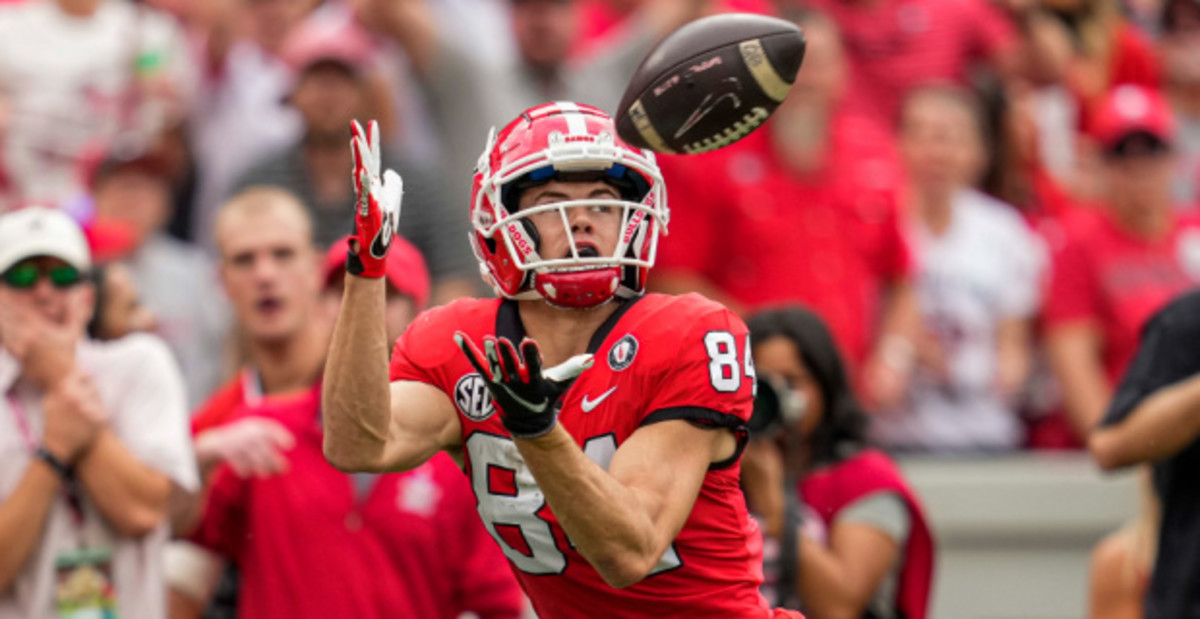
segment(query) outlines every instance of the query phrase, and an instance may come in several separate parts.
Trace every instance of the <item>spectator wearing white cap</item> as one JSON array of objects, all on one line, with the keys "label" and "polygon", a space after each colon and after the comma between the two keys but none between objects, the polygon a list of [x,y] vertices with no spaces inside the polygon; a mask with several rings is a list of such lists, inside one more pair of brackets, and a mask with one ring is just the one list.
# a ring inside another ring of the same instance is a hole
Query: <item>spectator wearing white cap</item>
[{"label": "spectator wearing white cap", "polygon": [[198,484],[188,441],[182,380],[166,346],[152,336],[138,335],[103,344],[87,341],[82,334],[92,311],[95,290],[86,277],[91,265],[88,245],[78,225],[57,210],[33,207],[0,216],[0,403],[0,579],[0,619],[37,619],[63,616],[67,610],[109,612],[125,618],[154,618],[166,615],[161,557],[166,535],[167,500],[173,484],[190,491]]}]

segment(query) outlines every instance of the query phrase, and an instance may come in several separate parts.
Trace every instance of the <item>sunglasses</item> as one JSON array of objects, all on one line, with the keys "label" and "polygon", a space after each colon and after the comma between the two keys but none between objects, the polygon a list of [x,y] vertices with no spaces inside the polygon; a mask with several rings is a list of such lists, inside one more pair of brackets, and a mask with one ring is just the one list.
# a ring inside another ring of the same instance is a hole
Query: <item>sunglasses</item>
[{"label": "sunglasses", "polygon": [[63,265],[46,268],[40,267],[36,264],[19,264],[4,272],[0,277],[6,286],[17,289],[32,289],[42,277],[47,277],[55,288],[63,289],[72,287],[84,280],[84,274],[78,269],[69,265]]}]

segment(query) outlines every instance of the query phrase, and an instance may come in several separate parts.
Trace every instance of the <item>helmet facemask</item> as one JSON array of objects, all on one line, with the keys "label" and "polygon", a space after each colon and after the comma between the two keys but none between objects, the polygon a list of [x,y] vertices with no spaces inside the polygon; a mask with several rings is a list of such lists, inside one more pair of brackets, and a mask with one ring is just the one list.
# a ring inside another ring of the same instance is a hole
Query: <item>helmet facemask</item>
[{"label": "helmet facemask", "polygon": [[[577,309],[595,307],[616,297],[627,298],[641,293],[646,270],[654,265],[659,231],[665,231],[667,219],[663,183],[651,156],[615,144],[607,132],[585,140],[569,140],[552,132],[548,149],[514,161],[491,174],[484,174],[472,213],[477,242],[485,242],[493,254],[502,242],[508,257],[525,276],[515,294],[494,283],[505,297],[521,299],[541,298],[558,307]],[[518,202],[522,193],[554,180],[565,182],[604,181],[618,191],[619,198],[571,200],[533,205],[518,211]],[[616,243],[611,254],[600,253],[607,249],[579,243],[572,229],[572,209],[615,209],[619,218]],[[541,225],[561,225],[569,245],[565,256],[545,256],[534,218]],[[490,202],[491,209],[480,208],[484,200]]]}]

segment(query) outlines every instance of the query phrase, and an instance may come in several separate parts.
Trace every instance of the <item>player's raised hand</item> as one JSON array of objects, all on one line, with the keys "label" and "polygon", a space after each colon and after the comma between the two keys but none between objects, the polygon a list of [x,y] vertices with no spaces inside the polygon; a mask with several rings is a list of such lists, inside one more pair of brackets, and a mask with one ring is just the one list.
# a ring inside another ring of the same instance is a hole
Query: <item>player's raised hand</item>
[{"label": "player's raised hand", "polygon": [[543,435],[553,428],[557,415],[555,404],[572,380],[593,364],[592,354],[577,355],[557,366],[543,371],[540,351],[535,341],[527,338],[521,343],[519,355],[516,347],[507,338],[485,337],[483,352],[462,332],[456,332],[455,341],[484,381],[501,411],[502,423],[514,438],[533,438]]},{"label": "player's raised hand", "polygon": [[353,175],[356,194],[355,232],[350,241],[346,266],[348,272],[353,275],[370,278],[380,278],[384,276],[386,255],[394,238],[399,221],[403,191],[403,181],[397,173],[389,169],[381,173],[380,137],[377,121],[371,120],[366,131],[356,120],[352,122],[353,135],[350,144],[354,161]]}]

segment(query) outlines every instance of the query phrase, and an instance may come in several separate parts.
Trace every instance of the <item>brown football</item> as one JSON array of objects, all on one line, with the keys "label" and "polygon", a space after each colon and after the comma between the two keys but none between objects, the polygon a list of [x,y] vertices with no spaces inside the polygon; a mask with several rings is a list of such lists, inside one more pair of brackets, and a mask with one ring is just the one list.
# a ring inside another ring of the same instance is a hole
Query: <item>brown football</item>
[{"label": "brown football", "polygon": [[615,118],[619,135],[633,145],[668,154],[696,154],[727,146],[748,135],[763,123],[783,100],[795,79],[804,57],[805,40],[798,26],[785,20],[755,14],[729,13],[699,19],[683,26],[663,39],[638,67],[624,93]]}]

